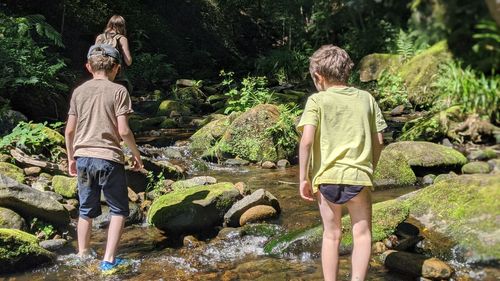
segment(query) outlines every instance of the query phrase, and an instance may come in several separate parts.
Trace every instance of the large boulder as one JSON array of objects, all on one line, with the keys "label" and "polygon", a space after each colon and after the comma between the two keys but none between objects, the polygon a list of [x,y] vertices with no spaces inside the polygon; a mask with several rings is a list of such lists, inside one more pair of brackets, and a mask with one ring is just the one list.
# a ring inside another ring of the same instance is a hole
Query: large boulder
[{"label": "large boulder", "polygon": [[218,183],[218,184],[193,187],[186,189],[176,190],[160,197],[154,201],[149,210],[147,218],[148,222],[161,230],[165,231],[168,236],[175,236],[183,234],[195,234],[209,230],[214,227],[222,224],[224,214],[240,196],[239,192],[235,189],[233,183]]},{"label": "large boulder", "polygon": [[0,228],[5,228],[22,230],[26,230],[26,225],[27,227],[25,220],[20,215],[13,211],[12,210],[0,207]]},{"label": "large boulder", "polygon": [[[309,229],[295,231],[276,238],[270,241],[265,245],[264,250],[267,253],[279,255],[295,254],[299,254],[305,251],[318,252],[321,246],[321,241],[324,227],[320,225]],[[409,213],[408,207],[403,203],[403,199],[394,199],[388,201],[377,203],[373,205],[372,226],[372,237],[373,241],[379,241],[384,239],[394,232],[397,226],[407,218]],[[342,217],[342,229],[341,252],[348,252],[352,247],[353,242],[352,237],[351,221],[349,216]]]},{"label": "large boulder", "polygon": [[159,116],[170,116],[171,112],[175,112],[181,115],[189,115],[190,113],[190,109],[186,106],[176,101],[170,100],[164,100],[159,106],[156,115]]},{"label": "large boulder", "polygon": [[190,179],[177,181],[176,182],[172,184],[171,188],[174,190],[189,188],[191,187],[203,185],[213,184],[217,183],[217,179],[213,177],[209,176],[197,176],[199,177],[194,177]]},{"label": "large boulder", "polygon": [[234,119],[240,115],[240,113],[233,113],[229,115],[221,117],[211,121],[200,129],[190,137],[191,142],[190,145],[190,149],[196,154],[200,155],[205,153],[212,149],[220,139],[234,120]]},{"label": "large boulder", "polygon": [[406,186],[415,184],[417,180],[416,176],[403,153],[396,151],[392,151],[386,149],[382,151],[381,156],[376,169],[374,173],[373,179],[375,187],[383,187],[387,186],[391,187],[400,186]]},{"label": "large boulder", "polygon": [[273,207],[278,214],[281,211],[279,203],[275,196],[274,196],[269,192],[263,189],[259,189],[254,192],[250,195],[245,197],[239,201],[234,204],[227,212],[224,216],[224,224],[231,227],[235,227],[240,226],[240,217],[248,210],[253,207],[261,205],[265,205]]},{"label": "large boulder", "polygon": [[360,81],[367,82],[379,79],[381,74],[386,71],[391,73],[402,64],[403,58],[399,55],[388,54],[384,54],[374,53],[366,56],[362,58],[359,65],[360,69],[359,73],[360,75]]},{"label": "large boulder", "polygon": [[51,262],[55,257],[55,255],[39,246],[36,237],[32,235],[19,230],[11,229],[4,229],[0,228],[0,274],[10,273],[17,271],[21,271],[46,263]]},{"label": "large boulder", "polygon": [[458,151],[448,147],[430,142],[418,141],[403,141],[390,144],[385,149],[386,151],[399,152],[403,154],[409,164],[418,176],[419,175],[434,171],[458,170],[467,162],[467,158]]},{"label": "large boulder", "polygon": [[411,215],[421,222],[428,229],[439,233],[452,239],[456,245],[453,250],[454,256],[467,262],[473,262],[484,263],[498,260],[500,256],[500,237],[499,233],[500,225],[498,219],[500,215],[500,175],[462,175],[445,180],[423,189],[414,196],[408,200]]},{"label": "large boulder", "polygon": [[0,162],[0,174],[11,178],[21,183],[24,183],[25,179],[25,175],[23,169],[20,168],[10,163],[2,162]]},{"label": "large boulder", "polygon": [[77,178],[75,177],[69,177],[57,175],[52,178],[52,185],[55,192],[61,195],[66,198],[76,198],[78,194],[77,185]]},{"label": "large boulder", "polygon": [[10,209],[23,216],[24,217],[37,217],[49,223],[59,226],[66,226],[69,224],[70,220],[69,214],[62,204],[53,199],[49,194],[40,191],[23,184],[21,184],[10,178],[0,174],[0,206]]}]

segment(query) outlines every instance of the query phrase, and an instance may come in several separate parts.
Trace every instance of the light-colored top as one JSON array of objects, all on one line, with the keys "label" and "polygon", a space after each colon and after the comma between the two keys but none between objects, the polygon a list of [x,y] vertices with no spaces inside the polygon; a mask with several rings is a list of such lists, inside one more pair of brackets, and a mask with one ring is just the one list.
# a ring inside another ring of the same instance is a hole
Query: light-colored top
[{"label": "light-colored top", "polygon": [[124,86],[117,84],[105,79],[94,79],[84,83],[74,90],[70,103],[70,108],[68,114],[76,116],[77,120],[76,130],[74,142],[74,157],[91,157],[109,160],[124,164],[124,155],[120,145],[121,138],[118,132],[117,116],[133,113],[130,97],[127,90]]},{"label": "light-colored top", "polygon": [[381,111],[373,97],[367,92],[351,87],[340,88],[332,87],[327,90],[311,95],[308,99],[301,119],[297,127],[301,131],[305,125],[312,125],[316,127],[314,142],[312,148],[310,173],[314,194],[320,184],[342,184],[372,186],[373,167],[372,162],[372,134],[384,130],[387,126],[383,118]]}]

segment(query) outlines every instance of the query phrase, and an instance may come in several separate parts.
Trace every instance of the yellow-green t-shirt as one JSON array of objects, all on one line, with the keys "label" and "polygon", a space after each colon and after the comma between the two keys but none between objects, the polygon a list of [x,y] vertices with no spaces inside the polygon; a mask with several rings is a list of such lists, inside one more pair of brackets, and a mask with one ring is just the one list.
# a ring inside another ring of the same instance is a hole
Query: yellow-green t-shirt
[{"label": "yellow-green t-shirt", "polygon": [[311,95],[308,99],[301,119],[297,127],[301,131],[305,125],[312,125],[316,127],[315,138],[312,146],[310,175],[312,180],[313,192],[317,192],[319,184],[342,184],[372,186],[372,176],[373,172],[372,159],[372,134],[384,130],[387,126],[383,118],[381,111],[373,97],[367,92],[351,87],[332,87],[327,90]]}]

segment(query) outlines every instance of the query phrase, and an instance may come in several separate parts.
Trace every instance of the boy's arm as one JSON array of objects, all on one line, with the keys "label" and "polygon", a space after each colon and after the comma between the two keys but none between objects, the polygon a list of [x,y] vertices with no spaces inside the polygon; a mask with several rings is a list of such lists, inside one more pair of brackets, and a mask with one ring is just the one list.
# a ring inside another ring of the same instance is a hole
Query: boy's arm
[{"label": "boy's arm", "polygon": [[143,168],[143,164],[140,155],[140,153],[137,147],[133,133],[129,127],[128,122],[128,115],[120,115],[117,117],[118,125],[118,131],[121,137],[125,143],[131,151],[133,156],[133,161],[132,165],[134,170],[139,170]]},{"label": "boy's arm", "polygon": [[65,136],[66,146],[68,161],[68,171],[71,176],[76,176],[77,172],[76,171],[76,163],[74,157],[74,138],[76,130],[76,124],[77,120],[76,115],[69,114],[67,122],[65,132]]},{"label": "boy's arm", "polygon": [[384,146],[383,143],[383,136],[382,132],[376,132],[378,133],[373,133],[372,136],[373,158],[373,171],[375,171],[382,151]]},{"label": "boy's arm", "polygon": [[300,194],[303,199],[310,201],[314,200],[311,187],[311,183],[309,177],[309,166],[311,155],[311,149],[314,142],[314,139],[316,127],[312,125],[305,125],[303,128],[303,132],[299,147],[299,172]]}]

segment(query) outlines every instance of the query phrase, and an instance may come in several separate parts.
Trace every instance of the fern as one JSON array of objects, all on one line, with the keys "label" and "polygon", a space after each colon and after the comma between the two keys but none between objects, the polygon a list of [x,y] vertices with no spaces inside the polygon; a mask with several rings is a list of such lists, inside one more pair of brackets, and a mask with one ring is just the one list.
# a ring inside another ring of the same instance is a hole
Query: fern
[{"label": "fern", "polygon": [[29,15],[24,17],[29,28],[34,28],[39,36],[51,40],[53,44],[59,47],[64,47],[64,46],[61,34],[54,29],[51,25],[47,23],[45,17],[42,15],[36,14],[34,15]]},{"label": "fern", "polygon": [[400,54],[403,58],[403,60],[407,60],[413,56],[415,55],[416,51],[414,45],[414,40],[412,36],[404,31],[400,29],[396,42],[397,50],[398,54]]}]

